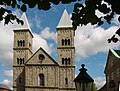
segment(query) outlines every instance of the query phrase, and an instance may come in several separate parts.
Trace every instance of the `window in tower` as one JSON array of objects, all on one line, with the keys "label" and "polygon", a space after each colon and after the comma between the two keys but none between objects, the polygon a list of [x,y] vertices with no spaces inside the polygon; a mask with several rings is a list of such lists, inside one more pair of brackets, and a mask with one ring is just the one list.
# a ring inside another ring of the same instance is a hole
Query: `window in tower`
[{"label": "window in tower", "polygon": [[62,39],[62,45],[66,45],[64,43],[65,41],[66,40]]},{"label": "window in tower", "polygon": [[18,39],[17,44],[19,48],[20,45],[20,41]]},{"label": "window in tower", "polygon": [[17,64],[21,64],[19,65],[24,64],[24,58],[17,58]]},{"label": "window in tower", "polygon": [[70,45],[70,39],[68,39],[68,45]]},{"label": "window in tower", "polygon": [[68,58],[68,63],[70,66],[70,58]]},{"label": "window in tower", "polygon": [[39,82],[40,86],[44,86],[45,84],[45,79],[44,74],[39,74]]},{"label": "window in tower", "polygon": [[64,58],[62,58],[62,64],[64,64]]},{"label": "window in tower", "polygon": [[65,78],[65,84],[68,84],[68,78]]},{"label": "window in tower", "polygon": [[25,40],[23,40],[22,42],[23,48],[25,45]]},{"label": "window in tower", "polygon": [[18,47],[21,46],[23,46],[24,48],[25,44],[25,40],[18,40],[17,43]]},{"label": "window in tower", "polygon": [[24,64],[24,58],[22,58],[22,64]]},{"label": "window in tower", "polygon": [[65,41],[65,45],[69,44],[67,43],[68,41],[66,38]]},{"label": "window in tower", "polygon": [[22,63],[22,58],[20,58],[20,66]]},{"label": "window in tower", "polygon": [[65,60],[65,64],[67,65],[68,62],[66,61],[68,61],[66,57]]},{"label": "window in tower", "polygon": [[19,64],[19,58],[17,58],[17,64]]}]

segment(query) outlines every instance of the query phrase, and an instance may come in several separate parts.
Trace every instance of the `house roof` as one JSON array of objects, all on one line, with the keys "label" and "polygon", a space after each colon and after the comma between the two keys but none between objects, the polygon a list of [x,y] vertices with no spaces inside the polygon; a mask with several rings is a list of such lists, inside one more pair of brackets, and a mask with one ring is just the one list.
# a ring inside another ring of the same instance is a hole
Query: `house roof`
[{"label": "house roof", "polygon": [[4,89],[11,90],[7,85],[1,84],[0,85],[0,89]]},{"label": "house roof", "polygon": [[72,27],[72,22],[69,15],[68,14],[67,10],[65,9],[59,22],[57,28],[63,28]]},{"label": "house roof", "polygon": [[115,57],[120,58],[120,50],[115,50],[111,49],[109,50],[113,53]]},{"label": "house roof", "polygon": [[29,29],[31,31],[27,17],[25,13],[23,13],[20,19],[21,20],[23,20],[24,24],[23,25],[19,24],[16,24],[14,28],[14,30],[18,30]]}]

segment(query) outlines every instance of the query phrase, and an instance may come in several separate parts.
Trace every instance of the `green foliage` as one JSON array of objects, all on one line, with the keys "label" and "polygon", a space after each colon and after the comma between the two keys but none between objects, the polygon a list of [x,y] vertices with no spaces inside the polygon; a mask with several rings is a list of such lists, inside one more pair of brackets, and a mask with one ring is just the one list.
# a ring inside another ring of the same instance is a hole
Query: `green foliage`
[{"label": "green foliage", "polygon": [[97,91],[97,88],[95,83],[93,83],[93,90],[91,91]]}]

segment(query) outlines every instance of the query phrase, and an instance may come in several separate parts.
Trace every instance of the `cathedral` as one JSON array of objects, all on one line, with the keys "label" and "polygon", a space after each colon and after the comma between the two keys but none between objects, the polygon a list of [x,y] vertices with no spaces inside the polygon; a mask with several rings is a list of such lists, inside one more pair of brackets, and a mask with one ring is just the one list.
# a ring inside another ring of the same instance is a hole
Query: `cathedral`
[{"label": "cathedral", "polygon": [[16,26],[13,31],[14,31],[14,38],[13,57],[13,91],[75,91],[75,88],[73,80],[74,80],[75,76],[74,54],[75,53],[74,40],[75,32],[72,26],[72,23],[70,18],[66,10],[67,9],[65,9],[59,22],[57,28],[56,26],[57,38],[57,45],[58,55],[57,60],[54,60],[41,46],[34,54],[32,51],[33,39],[34,37],[31,30],[25,13],[21,16],[21,18],[24,22],[24,24],[23,26],[19,25]]}]

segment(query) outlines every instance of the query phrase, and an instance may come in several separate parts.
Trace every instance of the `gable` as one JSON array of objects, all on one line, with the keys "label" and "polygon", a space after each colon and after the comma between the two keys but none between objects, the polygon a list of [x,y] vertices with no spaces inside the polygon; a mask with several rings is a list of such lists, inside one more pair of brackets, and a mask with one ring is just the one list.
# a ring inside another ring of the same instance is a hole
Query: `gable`
[{"label": "gable", "polygon": [[119,58],[120,58],[118,54],[118,51],[116,50],[110,49],[109,51],[107,60],[105,69],[104,73],[105,71],[105,74],[109,73],[114,66],[115,65],[119,62]]},{"label": "gable", "polygon": [[54,58],[53,60],[52,57],[46,52],[41,48],[39,48],[28,60],[25,64],[26,65],[58,65],[58,64],[55,60],[54,62]]}]

